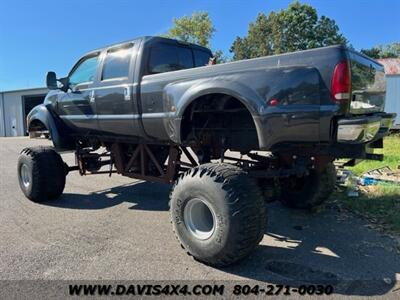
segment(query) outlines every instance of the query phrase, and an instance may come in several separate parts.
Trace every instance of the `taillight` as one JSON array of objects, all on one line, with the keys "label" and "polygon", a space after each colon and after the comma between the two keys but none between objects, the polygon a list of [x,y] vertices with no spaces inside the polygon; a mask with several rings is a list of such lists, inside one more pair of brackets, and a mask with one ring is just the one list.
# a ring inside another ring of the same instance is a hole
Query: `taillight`
[{"label": "taillight", "polygon": [[350,95],[351,82],[350,75],[350,70],[349,65],[347,59],[337,64],[335,67],[331,84],[331,93],[333,101],[339,103],[343,100],[349,99]]},{"label": "taillight", "polygon": [[279,100],[275,98],[273,100],[272,98],[269,102],[269,105],[272,106],[277,106],[279,104]]}]

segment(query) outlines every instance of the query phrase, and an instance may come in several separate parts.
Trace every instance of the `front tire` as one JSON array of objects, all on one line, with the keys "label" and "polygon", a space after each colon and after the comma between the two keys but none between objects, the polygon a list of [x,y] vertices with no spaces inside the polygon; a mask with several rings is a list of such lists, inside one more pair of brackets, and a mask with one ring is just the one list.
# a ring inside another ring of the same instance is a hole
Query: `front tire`
[{"label": "front tire", "polygon": [[261,240],[264,234],[266,219],[266,209],[261,193],[256,181],[250,177],[241,168],[225,163],[209,163],[191,169],[178,179],[171,193],[170,210],[174,231],[184,249],[198,260],[213,266],[224,266],[232,264],[247,256]]},{"label": "front tire", "polygon": [[310,209],[322,204],[331,195],[334,190],[336,179],[336,171],[333,163],[328,163],[323,171],[319,172],[315,170],[310,170],[309,176],[299,177],[292,177],[281,180],[280,191],[281,189],[280,201],[285,205],[289,207],[303,209]]},{"label": "front tire", "polygon": [[23,149],[20,154],[17,168],[20,188],[26,197],[35,202],[41,202],[57,198],[61,195],[65,187],[66,171],[65,165],[60,155],[53,149],[49,147],[33,147]]}]

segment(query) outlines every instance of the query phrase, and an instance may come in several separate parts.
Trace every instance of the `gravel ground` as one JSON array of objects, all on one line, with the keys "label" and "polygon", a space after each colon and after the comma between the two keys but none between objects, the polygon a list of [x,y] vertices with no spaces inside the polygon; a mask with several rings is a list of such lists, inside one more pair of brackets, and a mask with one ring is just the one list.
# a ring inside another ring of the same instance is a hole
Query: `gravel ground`
[{"label": "gravel ground", "polygon": [[[250,257],[237,265],[220,269],[213,268],[197,262],[185,254],[174,237],[169,220],[168,205],[169,186],[133,180],[115,174],[110,178],[106,175],[88,176],[82,177],[75,172],[68,175],[65,191],[60,199],[40,204],[33,203],[24,197],[18,186],[16,164],[19,152],[23,147],[49,143],[42,140],[30,140],[26,138],[0,138],[0,279],[56,279],[157,280],[254,280],[276,284],[295,284],[320,282],[326,280],[334,284],[336,292],[343,295],[393,295],[393,290],[397,289],[396,278],[400,273],[400,260],[398,244],[389,237],[370,229],[364,221],[331,207],[312,213],[288,209],[277,203],[268,204],[268,227],[263,240]],[[66,162],[73,163],[73,155],[69,153],[62,155]]]}]

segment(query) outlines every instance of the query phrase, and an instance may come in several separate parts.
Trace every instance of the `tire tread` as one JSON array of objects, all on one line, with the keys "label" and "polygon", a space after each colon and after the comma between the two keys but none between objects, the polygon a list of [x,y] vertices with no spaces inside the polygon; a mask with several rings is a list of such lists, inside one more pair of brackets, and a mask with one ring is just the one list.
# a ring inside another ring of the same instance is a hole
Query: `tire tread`
[{"label": "tire tread", "polygon": [[32,186],[30,192],[24,194],[30,199],[35,202],[41,202],[57,198],[62,194],[65,186],[65,180],[66,174],[65,165],[60,155],[51,147],[46,147],[41,146],[37,147],[24,148],[21,152],[18,164],[18,169],[23,160],[30,161],[32,165]]},{"label": "tire tread", "polygon": [[[172,188],[170,198],[172,199],[174,189],[181,184],[185,177],[195,178],[198,172],[200,178],[206,176],[210,177],[213,181],[220,184],[222,189],[226,191],[228,196],[228,204],[230,208],[231,217],[236,218],[235,222],[240,222],[240,230],[236,233],[235,242],[228,245],[218,256],[210,258],[195,258],[205,263],[214,266],[224,266],[232,264],[247,256],[260,241],[263,237],[266,223],[266,210],[262,195],[256,181],[249,177],[245,171],[238,167],[227,163],[208,163],[194,168],[179,176]],[[190,256],[190,252],[180,240],[174,229],[175,236]]]}]

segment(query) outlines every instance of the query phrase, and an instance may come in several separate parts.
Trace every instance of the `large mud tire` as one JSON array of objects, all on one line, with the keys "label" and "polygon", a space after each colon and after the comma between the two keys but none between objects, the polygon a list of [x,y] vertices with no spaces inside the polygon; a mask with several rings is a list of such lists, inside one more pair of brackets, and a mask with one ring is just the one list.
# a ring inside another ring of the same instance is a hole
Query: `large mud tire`
[{"label": "large mud tire", "polygon": [[207,264],[215,266],[225,266],[230,265],[246,257],[256,246],[261,240],[265,232],[266,218],[266,210],[260,189],[255,179],[251,178],[239,167],[224,163],[208,163],[194,168],[179,177],[174,186],[170,198],[170,210],[174,231],[183,248],[196,259]]},{"label": "large mud tire", "polygon": [[49,147],[34,147],[22,149],[19,157],[17,169],[20,188],[26,197],[35,202],[41,202],[58,198],[64,190],[66,177],[66,167],[60,155],[53,149]]}]

